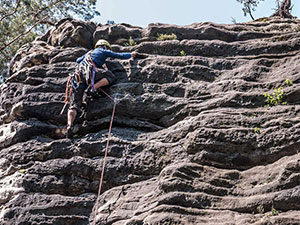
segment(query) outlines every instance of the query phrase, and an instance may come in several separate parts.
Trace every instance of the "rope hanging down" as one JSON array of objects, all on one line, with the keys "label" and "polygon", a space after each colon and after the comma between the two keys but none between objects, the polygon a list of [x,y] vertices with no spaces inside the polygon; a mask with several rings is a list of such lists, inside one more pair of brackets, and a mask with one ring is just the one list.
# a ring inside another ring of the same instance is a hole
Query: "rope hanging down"
[{"label": "rope hanging down", "polygon": [[100,179],[98,193],[96,202],[94,212],[94,220],[93,224],[96,225],[96,218],[98,213],[99,203],[101,193],[102,183],[103,183],[104,171],[106,164],[108,150],[110,138],[111,137],[111,133],[112,125],[114,117],[117,101],[114,99],[109,95],[102,89],[100,88],[101,91],[114,102],[113,111],[112,110],[112,115],[109,128],[108,137],[107,139],[105,153],[104,160],[102,168],[101,177]]}]

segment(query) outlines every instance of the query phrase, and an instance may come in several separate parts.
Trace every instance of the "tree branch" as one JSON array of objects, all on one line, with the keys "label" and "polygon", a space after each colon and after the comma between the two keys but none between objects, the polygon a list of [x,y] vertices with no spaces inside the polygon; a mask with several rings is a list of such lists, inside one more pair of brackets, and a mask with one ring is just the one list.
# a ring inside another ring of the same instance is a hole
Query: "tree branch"
[{"label": "tree branch", "polygon": [[56,1],[52,3],[48,3],[50,4],[46,6],[40,9],[40,10],[33,14],[34,18],[37,18],[39,14],[48,9],[52,7],[61,2],[66,1],[64,0],[56,0]]},{"label": "tree branch", "polygon": [[282,18],[295,18],[295,17],[291,15],[290,10],[291,12],[291,0],[283,0],[281,3],[281,5],[278,4],[278,8],[274,14],[270,16],[273,17],[278,16]]},{"label": "tree branch", "polygon": [[[10,45],[12,44],[23,36],[26,35],[32,31],[36,26],[40,24],[43,24],[56,25],[52,22],[47,20],[47,17],[43,17],[45,18],[40,19],[28,30],[20,34],[12,40],[9,42],[5,44],[0,47],[0,52],[2,51]],[[57,0],[52,3],[49,3],[49,5],[45,7],[42,8],[33,14],[34,18],[37,18],[39,14],[40,14],[44,11],[54,6],[59,3],[65,1],[63,0]],[[15,13],[18,7],[17,7],[16,7],[13,13]],[[18,0],[18,5],[19,7],[20,1],[20,0]],[[5,18],[8,16],[4,16],[1,20]],[[9,15],[12,13],[8,14]]]},{"label": "tree branch", "polygon": [[249,5],[247,5],[248,9],[248,12],[250,16],[252,19],[253,20],[255,20],[252,14],[251,9]]},{"label": "tree branch", "polygon": [[19,7],[20,3],[21,0],[18,0],[17,2],[17,6],[15,8],[13,12],[7,14],[2,17],[1,16],[0,22],[1,22],[6,18],[10,16],[14,15]]},{"label": "tree branch", "polygon": [[42,20],[40,20],[36,22],[29,30],[24,32],[20,34],[11,41],[10,42],[5,44],[2,46],[1,45],[0,52],[2,51],[10,45],[16,41],[23,36],[26,35],[32,31]]}]

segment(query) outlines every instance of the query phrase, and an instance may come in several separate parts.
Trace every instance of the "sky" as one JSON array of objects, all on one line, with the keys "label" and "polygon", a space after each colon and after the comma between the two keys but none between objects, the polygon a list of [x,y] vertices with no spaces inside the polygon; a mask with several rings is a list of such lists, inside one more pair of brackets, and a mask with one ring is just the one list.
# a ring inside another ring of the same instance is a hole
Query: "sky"
[{"label": "sky", "polygon": [[[249,15],[245,17],[242,10],[242,5],[235,0],[97,0],[97,10],[101,12],[101,16],[95,18],[94,21],[105,25],[108,20],[112,20],[118,23],[127,23],[145,28],[150,23],[163,23],[181,25],[187,25],[198,22],[210,22],[227,24],[232,23],[234,17],[236,22],[247,22],[252,20]],[[276,7],[275,0],[263,0],[253,13],[255,19],[263,17],[270,16],[274,11]],[[293,8],[292,14],[300,19],[300,5],[299,0],[291,0],[295,4]]]}]

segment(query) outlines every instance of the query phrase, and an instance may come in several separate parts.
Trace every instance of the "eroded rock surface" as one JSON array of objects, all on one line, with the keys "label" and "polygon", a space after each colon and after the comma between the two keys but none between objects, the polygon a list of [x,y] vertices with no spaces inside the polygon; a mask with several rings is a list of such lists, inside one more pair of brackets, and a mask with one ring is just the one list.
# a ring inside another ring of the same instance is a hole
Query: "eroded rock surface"
[{"label": "eroded rock surface", "polygon": [[[300,224],[300,105],[300,49],[299,20],[264,19],[248,23],[228,25],[201,23],[184,26],[160,24],[151,24],[145,29],[126,24],[110,25],[98,25],[69,19],[59,22],[57,26],[35,41],[22,47],[11,62],[10,77],[6,83],[1,85],[0,96],[0,224],[42,224],[81,225],[92,224],[95,218],[98,225],[107,224],[150,224]],[[72,140],[64,138],[66,113],[59,115],[63,105],[65,86],[68,74],[74,71],[76,66],[75,59],[88,51],[99,38],[109,39],[115,51],[138,51],[143,57],[137,59],[109,61],[106,66],[117,75],[119,81],[108,90],[118,101],[113,127],[103,185],[96,219],[93,211],[96,200],[113,102],[107,97],[94,100],[88,107],[87,121],[77,121],[78,134]],[[157,34],[176,34],[177,40],[157,41]],[[277,104],[268,107],[264,93],[269,93]],[[133,39],[137,45],[127,46],[129,39]],[[276,88],[278,95],[272,95]]]}]

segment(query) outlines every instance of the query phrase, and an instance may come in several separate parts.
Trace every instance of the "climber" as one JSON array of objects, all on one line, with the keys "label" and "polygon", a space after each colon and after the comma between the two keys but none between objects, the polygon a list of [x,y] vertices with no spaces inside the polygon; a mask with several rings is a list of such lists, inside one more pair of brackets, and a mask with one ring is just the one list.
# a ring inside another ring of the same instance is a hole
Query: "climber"
[{"label": "climber", "polygon": [[109,42],[105,40],[98,40],[95,45],[95,49],[90,51],[76,60],[78,64],[75,73],[71,75],[69,81],[72,85],[71,95],[70,100],[70,104],[67,116],[67,138],[72,138],[74,133],[73,124],[75,119],[79,112],[83,102],[83,98],[84,94],[96,95],[101,87],[107,86],[112,84],[116,79],[115,75],[110,71],[106,70],[102,67],[105,62],[106,58],[128,59],[132,57],[135,58],[137,54],[136,52],[128,53],[116,53],[111,50],[111,46]]}]

